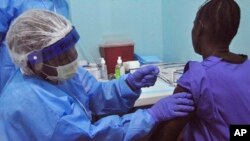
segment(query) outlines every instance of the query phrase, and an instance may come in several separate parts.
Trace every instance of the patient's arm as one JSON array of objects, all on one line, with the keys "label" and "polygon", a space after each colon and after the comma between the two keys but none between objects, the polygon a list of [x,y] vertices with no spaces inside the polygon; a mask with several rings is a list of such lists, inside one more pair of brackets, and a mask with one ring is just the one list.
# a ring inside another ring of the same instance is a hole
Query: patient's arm
[{"label": "patient's arm", "polygon": [[[159,125],[154,131],[151,137],[150,141],[173,141],[182,140],[181,132],[184,127],[192,117],[193,113],[190,113],[189,115],[185,117],[172,119],[172,120],[160,123]],[[189,92],[184,88],[178,85],[175,89],[174,92],[174,94],[180,92]]]}]

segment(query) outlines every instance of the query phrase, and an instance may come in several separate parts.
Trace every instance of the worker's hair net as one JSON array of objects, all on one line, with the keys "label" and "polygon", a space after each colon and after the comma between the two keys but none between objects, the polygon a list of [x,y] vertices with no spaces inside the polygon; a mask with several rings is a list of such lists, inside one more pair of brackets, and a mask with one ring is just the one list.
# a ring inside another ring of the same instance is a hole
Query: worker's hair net
[{"label": "worker's hair net", "polygon": [[10,55],[14,63],[20,67],[22,71],[26,74],[33,74],[33,72],[28,66],[27,61],[27,57],[29,53],[40,50],[53,44],[66,36],[72,29],[72,25],[67,19],[62,16],[50,11],[41,10],[35,9],[37,10],[30,10],[20,15],[11,25],[6,37],[7,42]]}]

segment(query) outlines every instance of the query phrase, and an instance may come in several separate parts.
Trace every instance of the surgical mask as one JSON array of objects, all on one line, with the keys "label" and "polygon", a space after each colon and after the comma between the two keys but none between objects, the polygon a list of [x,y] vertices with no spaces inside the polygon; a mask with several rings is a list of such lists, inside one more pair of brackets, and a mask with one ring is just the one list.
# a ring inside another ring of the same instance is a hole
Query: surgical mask
[{"label": "surgical mask", "polygon": [[68,79],[74,76],[77,70],[78,66],[77,59],[72,62],[68,64],[61,66],[55,67],[50,65],[44,64],[45,65],[48,67],[53,68],[57,70],[57,76],[50,76],[43,72],[41,72],[47,76],[46,80],[47,79],[48,79],[52,81],[63,81]]}]

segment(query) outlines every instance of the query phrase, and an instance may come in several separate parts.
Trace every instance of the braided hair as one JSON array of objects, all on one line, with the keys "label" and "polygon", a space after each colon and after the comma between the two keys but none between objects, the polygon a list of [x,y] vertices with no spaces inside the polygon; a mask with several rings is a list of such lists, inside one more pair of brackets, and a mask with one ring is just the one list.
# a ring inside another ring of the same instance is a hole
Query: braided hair
[{"label": "braided hair", "polygon": [[224,43],[230,44],[231,41],[237,33],[240,21],[240,9],[237,3],[233,0],[208,0],[202,5],[197,13],[196,20],[197,21],[201,21],[204,26],[205,30],[207,29],[209,31],[210,35],[210,39]]}]

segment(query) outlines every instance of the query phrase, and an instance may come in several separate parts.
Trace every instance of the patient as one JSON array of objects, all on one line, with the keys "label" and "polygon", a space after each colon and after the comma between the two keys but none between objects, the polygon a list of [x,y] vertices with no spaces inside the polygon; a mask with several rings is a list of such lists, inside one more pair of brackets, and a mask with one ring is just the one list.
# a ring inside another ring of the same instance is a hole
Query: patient
[{"label": "patient", "polygon": [[159,141],[163,140],[166,141],[183,140],[188,141],[228,141],[230,136],[229,129],[230,125],[239,124],[250,124],[250,109],[249,105],[250,101],[250,90],[249,85],[250,79],[249,75],[250,63],[247,56],[233,53],[229,50],[229,46],[232,40],[237,33],[240,21],[240,9],[237,3],[232,0],[211,0],[205,3],[198,11],[195,19],[192,34],[192,38],[194,50],[203,57],[203,62],[198,62],[192,61],[188,62],[185,68],[185,72],[182,77],[177,81],[178,85],[175,90],[175,94],[177,92],[184,91],[192,93],[196,108],[195,112],[184,118],[174,119],[166,123],[162,123],[160,127],[158,127],[152,136],[152,140]]}]

